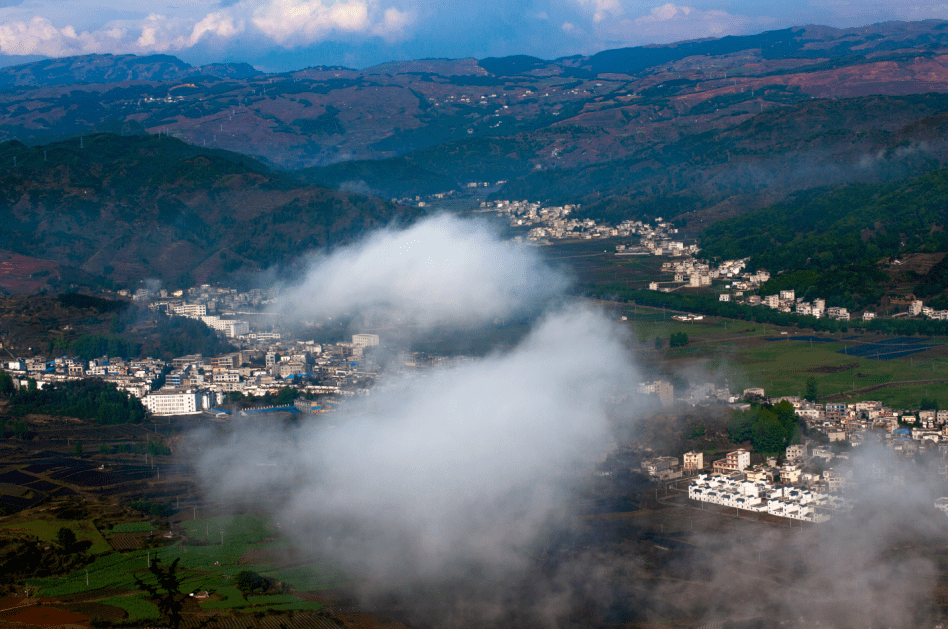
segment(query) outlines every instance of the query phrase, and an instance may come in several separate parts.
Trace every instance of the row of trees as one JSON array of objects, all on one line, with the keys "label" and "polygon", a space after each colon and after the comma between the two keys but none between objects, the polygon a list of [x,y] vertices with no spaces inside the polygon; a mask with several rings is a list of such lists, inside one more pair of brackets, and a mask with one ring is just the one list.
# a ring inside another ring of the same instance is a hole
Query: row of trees
[{"label": "row of trees", "polygon": [[22,417],[29,414],[44,414],[58,416],[66,416],[93,420],[102,425],[130,423],[140,423],[145,417],[145,408],[137,398],[117,389],[114,384],[94,379],[86,379],[59,383],[51,383],[39,390],[33,380],[26,388],[22,388],[10,397],[10,412],[15,417]]},{"label": "row of trees", "polygon": [[684,332],[678,333],[672,333],[670,336],[669,347],[673,348],[687,346],[689,342],[688,334]]}]

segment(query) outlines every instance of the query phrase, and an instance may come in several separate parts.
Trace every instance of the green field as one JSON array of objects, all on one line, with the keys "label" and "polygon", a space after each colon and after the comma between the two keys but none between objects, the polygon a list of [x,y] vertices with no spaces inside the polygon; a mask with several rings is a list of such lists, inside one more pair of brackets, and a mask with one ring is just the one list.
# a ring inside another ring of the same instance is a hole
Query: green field
[{"label": "green field", "polygon": [[151,602],[141,595],[130,595],[126,596],[119,596],[103,599],[98,601],[99,603],[121,608],[128,613],[128,620],[133,621],[156,619],[160,617],[159,609]]},{"label": "green field", "polygon": [[[268,517],[252,515],[235,515],[192,520],[183,524],[190,538],[174,545],[156,549],[127,552],[105,552],[87,567],[64,577],[31,580],[30,585],[39,587],[41,596],[54,597],[109,588],[109,593],[116,590],[137,591],[136,577],[146,581],[152,579],[147,564],[157,559],[166,565],[177,559],[182,570],[182,592],[209,591],[213,595],[200,603],[202,608],[221,610],[231,609],[244,610],[262,607],[285,610],[319,610],[319,604],[307,602],[291,594],[258,594],[245,599],[233,584],[233,578],[240,570],[251,570],[275,579],[296,590],[307,591],[338,587],[343,581],[339,571],[325,564],[296,561],[290,566],[269,564],[244,560],[248,552],[287,549],[290,542],[278,536]],[[134,593],[99,601],[125,609],[133,620],[155,618],[157,611],[151,603]],[[141,529],[143,523],[131,523],[124,528]],[[221,532],[225,543],[215,542],[221,538]]]},{"label": "green field", "polygon": [[87,541],[92,544],[88,552],[95,554],[111,550],[110,546],[93,524],[89,521],[52,519],[38,519],[22,522],[12,519],[0,524],[0,529],[23,533],[36,536],[39,540],[47,542],[56,542],[58,530],[64,527],[72,529],[79,541]]},{"label": "green field", "polygon": [[[671,319],[672,311],[623,304],[617,307],[617,314],[626,317],[632,339],[646,365],[667,372],[687,372],[692,380],[703,371],[709,379],[727,378],[735,393],[747,387],[762,387],[771,396],[804,395],[808,378],[816,378],[820,396],[846,394],[845,401],[876,400],[897,408],[916,408],[923,397],[936,399],[942,408],[948,408],[948,383],[919,383],[915,381],[948,379],[948,338],[924,338],[925,342],[937,345],[929,350],[893,360],[875,360],[842,353],[865,342],[877,342],[887,337],[852,333],[830,335],[748,322],[709,317],[697,322],[681,322]],[[668,349],[668,340],[672,333],[688,333],[689,343],[687,347]],[[792,338],[811,336],[828,339],[833,342],[796,341]],[[663,349],[655,350],[655,337],[663,339]],[[866,391],[859,390],[889,383],[902,383]],[[792,339],[784,341],[767,341],[773,338]]]}]

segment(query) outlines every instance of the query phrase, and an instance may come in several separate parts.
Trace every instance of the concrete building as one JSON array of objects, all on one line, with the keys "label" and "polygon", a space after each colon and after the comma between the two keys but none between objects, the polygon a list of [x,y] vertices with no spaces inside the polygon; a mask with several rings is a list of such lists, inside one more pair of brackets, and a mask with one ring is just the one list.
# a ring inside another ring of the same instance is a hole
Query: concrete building
[{"label": "concrete building", "polygon": [[653,394],[658,396],[660,401],[663,406],[668,406],[674,403],[674,388],[671,383],[663,380],[658,380],[651,383],[644,383],[641,385],[644,393],[649,395]]},{"label": "concrete building", "polygon": [[786,459],[790,461],[794,461],[806,458],[807,454],[807,446],[803,444],[795,444],[787,447],[786,452]]},{"label": "concrete building", "polygon": [[202,411],[201,396],[197,393],[191,390],[182,392],[158,392],[147,395],[142,399],[142,403],[152,415],[163,416],[196,414]]},{"label": "concrete building", "polygon": [[207,310],[206,305],[200,304],[181,304],[173,307],[174,314],[195,318],[203,317],[207,315]]},{"label": "concrete building", "polygon": [[374,334],[367,334],[364,333],[360,334],[356,334],[352,336],[352,345],[359,347],[379,346],[379,336]]},{"label": "concrete building", "polygon": [[741,472],[746,468],[750,466],[750,452],[740,449],[735,451],[728,453],[725,458],[714,462],[712,466],[714,471],[724,473]]},{"label": "concrete building", "polygon": [[703,452],[697,452],[692,451],[684,453],[683,457],[683,471],[694,473],[704,468]]}]

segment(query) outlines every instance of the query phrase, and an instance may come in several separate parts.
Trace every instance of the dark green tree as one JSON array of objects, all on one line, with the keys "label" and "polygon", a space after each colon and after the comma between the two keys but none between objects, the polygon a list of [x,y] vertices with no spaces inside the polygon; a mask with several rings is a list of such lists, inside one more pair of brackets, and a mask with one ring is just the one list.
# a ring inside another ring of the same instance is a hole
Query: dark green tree
[{"label": "dark green tree", "polygon": [[13,379],[6,371],[0,370],[0,396],[8,397],[14,393],[15,389]]},{"label": "dark green tree", "polygon": [[152,562],[149,570],[156,583],[145,582],[135,574],[134,578],[138,588],[145,591],[158,608],[160,613],[167,618],[168,624],[172,629],[178,629],[183,621],[182,612],[187,595],[181,592],[181,578],[178,572],[178,565],[180,558],[176,558],[167,567],[163,567],[157,556]]},{"label": "dark green tree", "polygon": [[655,337],[654,345],[656,350],[661,350],[663,346],[663,342],[661,338],[662,337]]},{"label": "dark green tree", "polygon": [[236,575],[235,580],[235,585],[240,591],[245,600],[247,595],[256,591],[266,592],[270,586],[269,580],[265,577],[253,571],[247,570],[243,570]]},{"label": "dark green tree", "polygon": [[77,542],[77,538],[73,530],[67,527],[61,527],[57,533],[57,540],[63,547],[66,552],[71,552]]},{"label": "dark green tree", "polygon": [[81,458],[83,454],[83,449],[81,441],[77,441],[77,442],[74,449],[75,456]]},{"label": "dark green tree", "polygon": [[818,385],[817,380],[815,376],[809,376],[806,381],[806,392],[805,399],[813,402],[817,401],[818,397]]}]

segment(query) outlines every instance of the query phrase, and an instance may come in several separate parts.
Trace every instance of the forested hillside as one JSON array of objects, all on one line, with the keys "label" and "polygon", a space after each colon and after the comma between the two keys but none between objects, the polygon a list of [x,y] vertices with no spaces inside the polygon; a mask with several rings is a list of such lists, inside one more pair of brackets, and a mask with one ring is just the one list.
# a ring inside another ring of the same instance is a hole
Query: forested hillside
[{"label": "forested hillside", "polygon": [[0,162],[11,166],[0,171],[0,250],[60,265],[37,276],[52,288],[62,288],[70,281],[62,269],[74,268],[87,275],[124,283],[152,277],[185,288],[201,281],[283,264],[310,250],[335,244],[392,221],[412,219],[404,210],[377,198],[309,186],[272,171],[248,156],[196,147],[165,136],[99,134],[32,148],[16,141],[0,144]]}]

